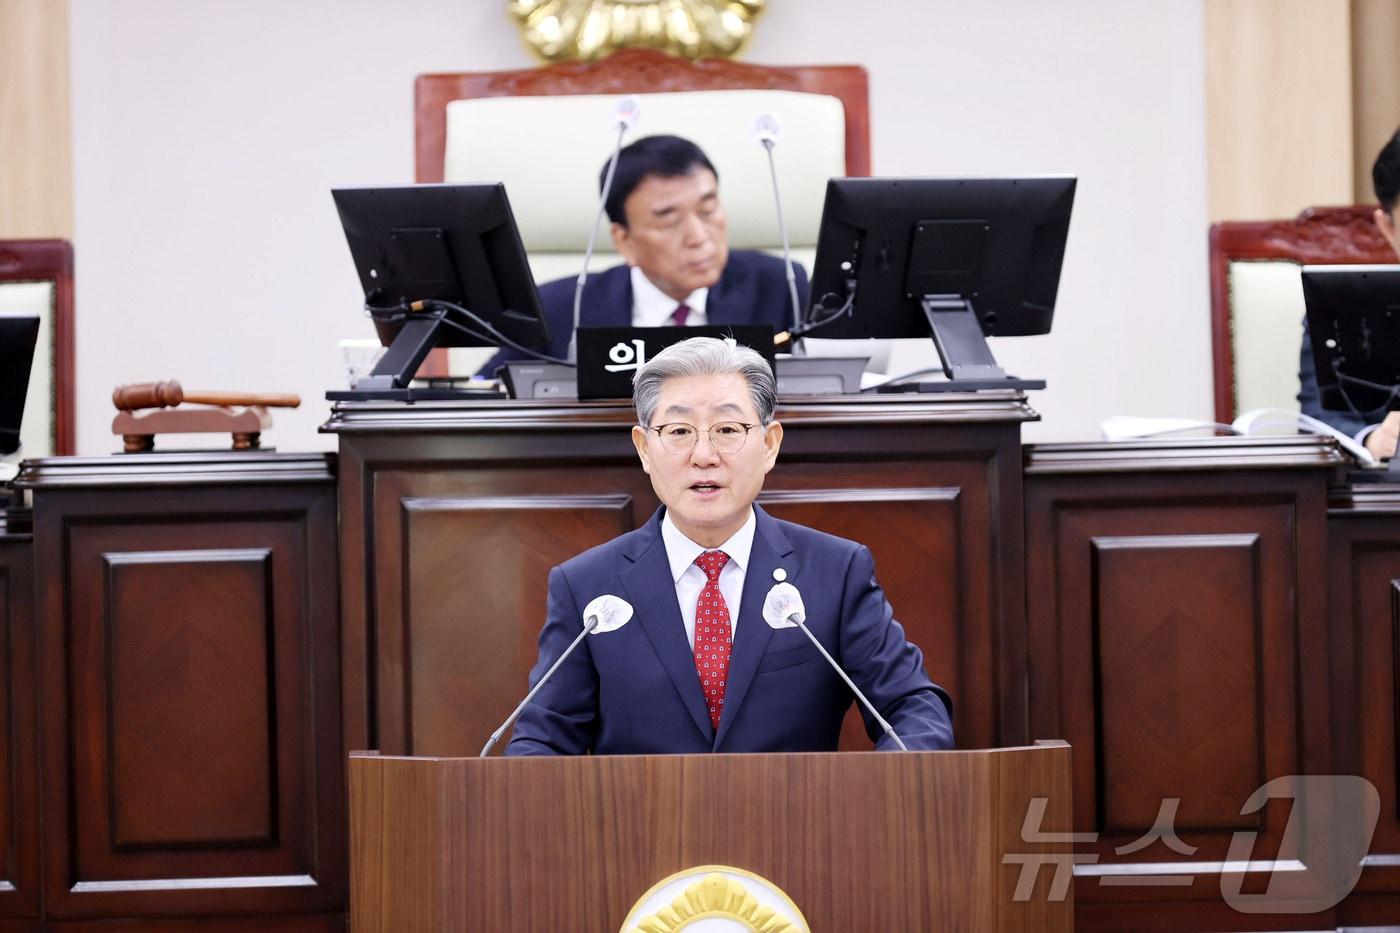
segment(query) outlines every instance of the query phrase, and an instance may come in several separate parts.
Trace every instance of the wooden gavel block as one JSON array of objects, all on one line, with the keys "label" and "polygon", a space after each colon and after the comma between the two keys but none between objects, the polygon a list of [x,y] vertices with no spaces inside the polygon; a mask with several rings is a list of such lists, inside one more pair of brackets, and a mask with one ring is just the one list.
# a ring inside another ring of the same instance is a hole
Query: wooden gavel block
[{"label": "wooden gavel block", "polygon": [[146,452],[154,449],[155,434],[228,433],[232,435],[234,450],[257,449],[260,445],[260,434],[272,426],[271,414],[260,405],[240,408],[183,407],[135,412],[131,411],[119,411],[112,424],[113,433],[122,436],[125,452]]},{"label": "wooden gavel block", "polygon": [[[185,391],[178,381],[170,381],[122,385],[114,389],[112,399],[118,413],[113,422],[113,433],[122,436],[126,453],[153,450],[155,434],[230,433],[233,439],[233,449],[257,449],[260,445],[260,433],[273,425],[268,407],[299,407],[300,396],[287,393],[247,393],[216,391]],[[179,407],[188,402],[207,407]]]},{"label": "wooden gavel block", "polygon": [[185,402],[224,407],[236,406],[270,408],[275,407],[299,408],[300,400],[298,395],[287,393],[245,393],[222,391],[194,391],[186,392],[178,381],[171,380],[163,382],[131,384],[116,387],[112,395],[114,406],[120,411],[135,411],[145,409],[175,407]]}]

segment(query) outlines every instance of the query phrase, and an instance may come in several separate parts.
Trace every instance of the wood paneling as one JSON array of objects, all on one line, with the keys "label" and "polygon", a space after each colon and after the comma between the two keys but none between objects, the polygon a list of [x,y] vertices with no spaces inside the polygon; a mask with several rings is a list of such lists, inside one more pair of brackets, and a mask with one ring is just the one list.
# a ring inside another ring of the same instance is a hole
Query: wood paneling
[{"label": "wood paneling", "polygon": [[306,927],[323,930],[345,903],[344,800],[339,710],[333,477],[326,456],[211,453],[29,461],[20,482],[34,491],[36,559],[50,569],[39,580],[44,832],[44,910],[50,919],[177,918],[188,928],[229,923],[228,915],[306,915]]},{"label": "wood paneling", "polygon": [[32,543],[28,534],[6,534],[0,522],[0,929],[11,929],[4,924],[14,921],[16,930],[25,929],[24,918],[36,919],[40,916],[39,853],[39,773],[36,747],[37,693],[35,664]]},{"label": "wood paneling", "polygon": [[[522,696],[542,621],[548,568],[647,520],[658,504],[629,439],[632,412],[623,406],[592,403],[556,408],[522,402],[424,405],[357,403],[338,406],[330,426],[342,435],[341,495],[346,727],[350,745],[397,753],[473,753]],[[981,399],[964,396],[785,400],[778,413],[787,430],[778,466],[767,478],[761,503],[776,515],[869,544],[880,579],[914,642],[924,650],[930,675],[954,693],[956,739],[963,748],[1026,742],[1025,649],[1018,426],[1028,414],[1019,396],[1003,394]],[[476,644],[495,644],[499,652],[483,670]],[[870,747],[862,732],[850,732],[853,746]],[[490,626],[478,636],[467,626]]]},{"label": "wood paneling", "polygon": [[[351,921],[358,933],[487,930],[613,930],[622,926],[631,907],[657,882],[679,871],[705,865],[736,865],[769,880],[790,896],[814,931],[1072,930],[1072,902],[1048,899],[1046,882],[1023,904],[1011,899],[1022,867],[1002,860],[1003,852],[1045,854],[1050,873],[1066,842],[1028,844],[1020,839],[1023,817],[1034,797],[1049,801],[1046,826],[1063,826],[1068,816],[1068,750],[1063,747],[946,753],[567,757],[563,758],[435,760],[353,757],[350,764],[355,890]],[[726,807],[696,807],[695,798],[725,787]]]},{"label": "wood paneling", "polygon": [[[921,647],[930,677],[957,699],[958,736],[964,748],[974,744],[968,737],[989,734],[996,700],[993,682],[965,674],[989,668],[989,659],[977,651],[989,649],[988,639],[966,638],[959,623],[965,596],[986,606],[987,567],[970,560],[961,551],[960,517],[968,503],[955,487],[902,489],[876,487],[863,489],[780,490],[760,495],[759,504],[775,517],[814,527],[854,541],[871,542],[878,578],[910,641]],[[842,730],[842,748],[868,750],[872,745],[858,710],[853,706]],[[986,503],[985,497],[967,496],[973,510]],[[980,485],[982,477],[971,469],[969,479]],[[986,515],[975,516],[985,528]]]},{"label": "wood paneling", "polygon": [[272,552],[268,549],[197,549],[145,552],[132,549],[131,529],[123,529],[117,542],[90,542],[86,528],[74,528],[72,546],[80,554],[93,547],[105,572],[98,636],[108,649],[97,670],[76,672],[81,680],[106,678],[109,756],[101,768],[110,786],[112,848],[123,852],[173,847],[270,846],[277,835],[274,805],[276,776],[275,736],[268,729],[277,719],[269,661],[277,653],[271,637],[278,627],[272,602]]},{"label": "wood paneling", "polygon": [[[508,498],[400,498],[402,533],[387,540],[401,543],[403,549],[390,559],[407,569],[399,631],[382,630],[384,640],[401,642],[402,655],[392,649],[381,652],[380,683],[403,679],[405,746],[415,754],[459,755],[476,753],[518,702],[537,657],[538,630],[531,624],[515,624],[515,620],[543,620],[547,594],[542,584],[552,566],[634,527],[632,501],[626,495],[560,496],[537,495]],[[401,477],[383,478],[389,488]]]},{"label": "wood paneling", "polygon": [[73,232],[73,203],[70,110],[69,43],[69,0],[5,0],[0,6],[0,131],[4,144],[4,159],[0,161],[0,238],[60,237],[71,240]]},{"label": "wood paneling", "polygon": [[[1215,830],[1257,826],[1258,819],[1240,817],[1238,807],[1264,781],[1260,769],[1264,749],[1259,727],[1262,717],[1260,536],[1256,533],[1235,534],[1092,536],[1088,538],[1095,690],[1094,704],[1099,717],[1098,754],[1102,776],[1099,832],[1120,836],[1144,833],[1156,824],[1161,801],[1191,791],[1181,802],[1174,824],[1179,828]],[[1127,519],[1143,529],[1151,523],[1141,513]],[[1174,741],[1142,742],[1142,736],[1170,737]],[[1064,515],[1061,527],[1074,527],[1076,516]],[[1209,770],[1213,778],[1202,786],[1196,776]],[[1082,548],[1083,539],[1067,543]]]},{"label": "wood paneling", "polygon": [[1346,906],[1345,918],[1353,923],[1400,915],[1400,745],[1400,676],[1396,675],[1400,657],[1400,488],[1379,486],[1360,490],[1359,496],[1342,489],[1334,492],[1329,522],[1331,649],[1337,772],[1360,775],[1373,784],[1380,796],[1380,814],[1361,879]]},{"label": "wood paneling", "polygon": [[[1315,439],[1283,438],[1257,441],[1139,442],[1133,445],[1043,445],[1029,449],[1025,490],[1028,561],[1031,718],[1035,734],[1063,736],[1073,747],[1075,830],[1098,836],[1078,849],[1091,860],[1076,868],[1079,929],[1255,929],[1221,899],[1220,865],[1238,831],[1258,832],[1250,853],[1255,873],[1292,854],[1280,851],[1291,801],[1274,799],[1257,812],[1243,813],[1245,801],[1263,783],[1288,774],[1326,774],[1331,766],[1325,584],[1313,569],[1325,566],[1327,446]],[[1144,837],[1164,816],[1174,831],[1172,842]],[[1268,921],[1276,930],[1300,920],[1274,915]],[[1247,873],[1246,891],[1268,876]]]}]

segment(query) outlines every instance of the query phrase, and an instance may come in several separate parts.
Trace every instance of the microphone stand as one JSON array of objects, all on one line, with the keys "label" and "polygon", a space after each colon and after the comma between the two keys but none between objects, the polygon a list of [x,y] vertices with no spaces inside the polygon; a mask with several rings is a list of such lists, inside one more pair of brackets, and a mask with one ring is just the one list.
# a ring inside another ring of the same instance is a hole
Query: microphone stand
[{"label": "microphone stand", "polygon": [[494,746],[519,716],[527,705],[584,638],[594,630],[599,623],[599,616],[595,615],[587,619],[583,629],[558,659],[546,672],[502,724],[493,732],[480,752],[479,757],[487,757]]},{"label": "microphone stand", "polygon": [[907,747],[890,725],[881,715],[835,660],[831,656],[805,625],[795,614],[788,618],[805,634],[830,665],[840,676],[846,684],[867,709],[882,728],[885,734],[891,738],[901,751],[908,751]]},{"label": "microphone stand", "polygon": [[[799,299],[796,285],[794,268],[791,257],[789,237],[783,214],[773,151],[775,143],[773,139],[766,138],[761,141],[767,153],[778,221],[781,235],[786,273],[793,313],[793,331],[799,331],[802,325]],[[799,337],[792,340],[792,355],[805,355],[803,340]]]},{"label": "microphone stand", "polygon": [[581,301],[590,263],[595,249],[598,228],[604,214],[624,136],[630,124],[625,120],[619,120],[617,141],[609,163],[599,201],[594,223],[591,229],[581,271],[577,279],[573,307],[573,329],[568,346],[567,359],[572,362],[577,360],[576,337],[581,318]]}]

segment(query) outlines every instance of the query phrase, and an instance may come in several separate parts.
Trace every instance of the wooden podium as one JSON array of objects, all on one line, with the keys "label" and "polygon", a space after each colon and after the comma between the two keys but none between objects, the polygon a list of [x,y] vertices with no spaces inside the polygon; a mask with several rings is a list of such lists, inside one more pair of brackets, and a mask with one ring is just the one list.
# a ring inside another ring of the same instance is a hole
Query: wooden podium
[{"label": "wooden podium", "polygon": [[1052,931],[1073,929],[1070,830],[1070,748],[1057,741],[1026,748],[947,752],[595,757],[506,759],[381,757],[376,753],[351,753],[349,765],[351,836],[351,927],[356,933],[491,930],[619,930],[635,904],[658,882],[687,868],[726,865],[764,878],[787,895],[813,930],[852,933],[869,930]]}]

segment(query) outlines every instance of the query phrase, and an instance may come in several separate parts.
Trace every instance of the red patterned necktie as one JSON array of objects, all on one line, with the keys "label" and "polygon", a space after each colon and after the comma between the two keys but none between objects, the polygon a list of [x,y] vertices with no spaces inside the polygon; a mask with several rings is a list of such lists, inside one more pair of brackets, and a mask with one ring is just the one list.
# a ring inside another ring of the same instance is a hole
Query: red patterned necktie
[{"label": "red patterned necktie", "polygon": [[732,637],[729,612],[718,583],[721,571],[730,558],[722,551],[706,551],[697,557],[695,562],[706,575],[707,580],[698,598],[694,630],[694,656],[703,694],[713,727],[717,731],[721,717],[729,665]]},{"label": "red patterned necktie", "polygon": [[682,303],[672,312],[671,319],[674,326],[686,326],[687,320],[690,310],[686,304]]}]

